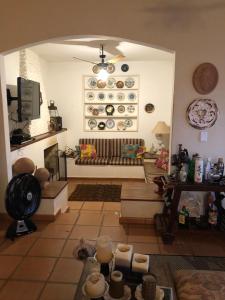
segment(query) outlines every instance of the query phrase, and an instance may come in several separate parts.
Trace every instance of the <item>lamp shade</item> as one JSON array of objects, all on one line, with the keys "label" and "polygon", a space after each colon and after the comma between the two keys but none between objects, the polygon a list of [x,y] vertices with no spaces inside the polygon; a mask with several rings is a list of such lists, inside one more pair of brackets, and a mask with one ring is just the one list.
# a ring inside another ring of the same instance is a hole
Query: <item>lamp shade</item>
[{"label": "lamp shade", "polygon": [[167,125],[166,124],[164,121],[158,121],[155,127],[153,128],[152,132],[155,134],[161,134],[159,135],[165,134],[169,134],[170,132],[170,127]]}]

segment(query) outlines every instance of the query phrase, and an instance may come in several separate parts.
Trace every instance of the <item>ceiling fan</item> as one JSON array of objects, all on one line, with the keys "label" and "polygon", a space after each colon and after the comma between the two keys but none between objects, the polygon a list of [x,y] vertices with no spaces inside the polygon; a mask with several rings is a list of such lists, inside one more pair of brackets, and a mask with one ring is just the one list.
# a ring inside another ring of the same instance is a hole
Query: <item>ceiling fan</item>
[{"label": "ceiling fan", "polygon": [[111,59],[107,61],[105,61],[106,56],[104,53],[104,47],[102,43],[100,46],[100,54],[99,56],[101,61],[98,63],[97,63],[79,58],[78,57],[74,57],[72,58],[77,59],[83,61],[88,62],[94,65],[92,68],[93,73],[98,74],[102,71],[104,71],[108,73],[108,74],[112,74],[115,70],[115,66],[114,64],[124,59],[125,57],[125,56],[120,54],[115,56]]}]

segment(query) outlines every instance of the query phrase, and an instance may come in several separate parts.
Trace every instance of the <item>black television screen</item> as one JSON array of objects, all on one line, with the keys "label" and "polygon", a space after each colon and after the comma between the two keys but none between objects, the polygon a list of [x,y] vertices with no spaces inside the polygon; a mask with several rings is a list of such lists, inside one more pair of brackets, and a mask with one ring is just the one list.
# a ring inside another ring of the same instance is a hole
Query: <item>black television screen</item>
[{"label": "black television screen", "polygon": [[21,122],[23,121],[36,119],[40,118],[40,99],[41,95],[40,90],[40,83],[30,80],[25,79],[21,77],[17,78],[18,100],[18,121]]}]

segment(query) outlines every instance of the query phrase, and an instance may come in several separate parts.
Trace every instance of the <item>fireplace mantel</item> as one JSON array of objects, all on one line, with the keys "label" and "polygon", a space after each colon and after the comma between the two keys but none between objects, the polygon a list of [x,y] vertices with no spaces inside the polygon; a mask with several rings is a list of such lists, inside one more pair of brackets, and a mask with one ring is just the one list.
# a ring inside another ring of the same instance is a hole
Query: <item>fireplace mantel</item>
[{"label": "fireplace mantel", "polygon": [[12,146],[11,144],[11,152],[12,152],[19,149],[27,146],[40,141],[44,139],[48,138],[63,132],[68,130],[65,128],[62,129],[58,131],[51,132],[47,132],[33,137],[33,140],[32,140],[20,145],[14,145]]}]

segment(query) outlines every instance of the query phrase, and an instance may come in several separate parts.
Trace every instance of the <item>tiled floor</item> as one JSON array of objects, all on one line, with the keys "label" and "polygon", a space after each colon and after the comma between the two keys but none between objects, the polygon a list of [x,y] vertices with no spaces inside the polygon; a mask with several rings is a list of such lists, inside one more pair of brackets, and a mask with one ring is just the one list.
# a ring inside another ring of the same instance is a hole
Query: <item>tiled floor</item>
[{"label": "tiled floor", "polygon": [[[4,235],[7,224],[0,224],[0,300],[65,300],[72,300],[73,299],[83,266],[82,262],[76,260],[73,256],[73,250],[78,245],[80,237],[84,237],[94,244],[98,236],[103,235],[110,235],[115,246],[116,242],[132,243],[136,252],[143,253],[183,255],[225,256],[225,239],[222,233],[205,231],[200,232],[194,231],[179,231],[176,240],[173,245],[164,245],[152,226],[121,226],[119,223],[120,203],[86,202],[70,202],[70,211],[67,213],[58,217],[54,223],[37,222],[38,231],[32,234],[19,238],[14,242],[4,239]],[[81,180],[79,181],[72,180],[69,185],[70,193],[74,188],[75,184],[85,182]],[[109,183],[113,180],[104,180],[103,183]],[[99,183],[102,181],[96,180],[91,183]],[[118,180],[113,182],[122,183]]]}]

